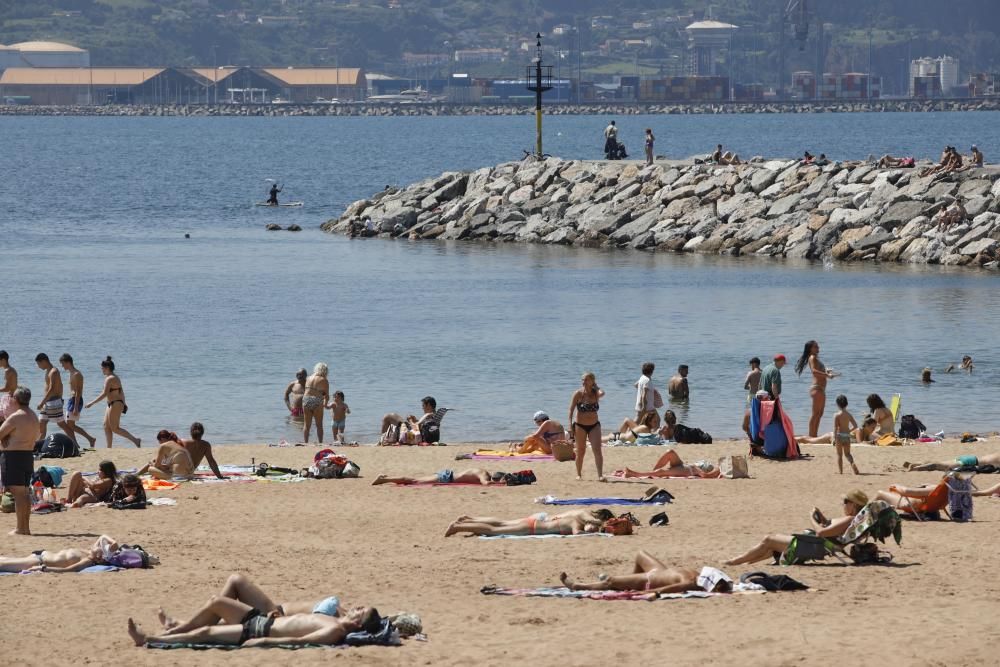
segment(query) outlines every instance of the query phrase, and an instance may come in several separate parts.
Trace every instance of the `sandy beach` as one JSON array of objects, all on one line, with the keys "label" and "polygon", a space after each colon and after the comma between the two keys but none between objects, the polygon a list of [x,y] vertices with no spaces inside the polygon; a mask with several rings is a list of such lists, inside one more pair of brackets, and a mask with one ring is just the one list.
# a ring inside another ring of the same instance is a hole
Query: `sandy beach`
[{"label": "sandy beach", "polygon": [[[8,537],[15,516],[2,517],[2,555],[24,555],[34,550],[89,545],[102,532],[148,549],[163,560],[155,569],[102,574],[48,574],[0,577],[8,612],[0,638],[0,653],[8,664],[270,665],[276,660],[316,666],[338,657],[354,664],[499,665],[522,659],[541,665],[657,664],[790,665],[821,659],[856,665],[996,665],[996,650],[987,639],[994,628],[1000,588],[993,580],[1000,556],[987,546],[1000,540],[1000,499],[977,498],[973,524],[905,522],[902,546],[888,546],[895,558],[890,566],[846,567],[836,562],[788,568],[767,565],[724,568],[721,562],[755,545],[765,534],[806,528],[814,504],[830,516],[840,515],[842,494],[856,487],[871,495],[893,483],[936,483],[941,473],[903,473],[901,463],[997,452],[1000,438],[983,442],[854,449],[863,476],[838,475],[831,446],[803,446],[812,459],[784,463],[752,460],[748,480],[655,480],[677,498],[664,508],[630,507],[644,523],[662,508],[670,515],[669,527],[641,527],[635,535],[608,539],[487,540],[442,536],[449,522],[463,514],[518,518],[546,508],[532,502],[537,496],[641,496],[651,480],[596,482],[589,454],[582,483],[574,480],[573,463],[453,460],[474,446],[338,449],[361,466],[362,479],[181,485],[177,490],[149,494],[177,499],[177,505],[124,513],[97,506],[32,518],[33,537]],[[148,630],[156,630],[156,607],[185,618],[219,589],[230,572],[243,572],[281,600],[312,600],[336,593],[347,605],[372,604],[385,614],[411,610],[421,616],[429,641],[407,641],[400,648],[208,651],[136,649],[125,632],[129,615]],[[562,570],[581,580],[630,571],[636,551],[646,549],[670,565],[722,567],[732,577],[756,569],[789,574],[812,587],[812,591],[651,602],[573,600],[486,596],[479,592],[484,585],[519,587],[556,586]],[[376,474],[417,475],[471,467],[510,471],[533,468],[539,481],[530,487],[371,487]],[[308,465],[317,447],[216,446],[219,464],[261,463],[298,468]],[[51,463],[73,470],[94,470],[108,456],[123,470],[144,463],[153,451],[118,448]],[[606,449],[606,469],[650,468],[664,447]],[[677,446],[686,461],[745,453],[745,443]],[[1000,474],[977,477],[980,488],[1000,481]]]}]

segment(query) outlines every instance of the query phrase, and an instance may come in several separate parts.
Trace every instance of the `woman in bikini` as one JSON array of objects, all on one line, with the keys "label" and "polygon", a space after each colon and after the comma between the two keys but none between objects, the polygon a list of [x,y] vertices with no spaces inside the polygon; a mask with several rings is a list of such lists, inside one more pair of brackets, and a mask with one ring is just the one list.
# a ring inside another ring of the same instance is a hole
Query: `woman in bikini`
[{"label": "woman in bikini", "polygon": [[[731,588],[731,580],[724,576],[703,577],[704,585],[699,584],[699,571],[686,568],[671,568],[644,550],[637,554],[632,574],[610,576],[593,583],[574,583],[565,572],[561,573],[560,580],[569,590],[616,591],[642,591],[652,593],[679,593],[696,590],[702,591],[710,588],[709,592],[729,592]],[[705,568],[702,572],[707,574],[713,568]]]},{"label": "woman in bikini", "polygon": [[717,478],[721,476],[721,472],[718,467],[708,461],[698,461],[692,465],[684,463],[679,454],[674,449],[670,449],[658,459],[651,471],[647,472],[636,471],[625,467],[624,478],[643,477],[658,478],[663,477],[685,477]]},{"label": "woman in bikini", "polygon": [[153,460],[137,472],[138,475],[149,474],[158,479],[170,480],[176,478],[191,478],[195,470],[195,465],[190,453],[177,434],[166,430],[161,430],[156,437],[160,446]]},{"label": "woman in bikini", "polygon": [[536,425],[536,431],[525,437],[524,443],[511,443],[510,448],[511,453],[524,454],[539,452],[548,455],[552,455],[552,444],[558,441],[566,439],[565,429],[559,422],[552,420],[544,411],[537,411],[532,418]]},{"label": "woman in bikini", "polygon": [[[850,433],[858,444],[871,443],[876,439],[875,433],[878,429],[878,423],[872,416],[866,416],[860,426],[850,431]],[[795,437],[798,444],[829,444],[834,443],[834,432],[831,431],[816,437],[800,436]]]},{"label": "woman in bikini", "polygon": [[804,350],[795,366],[795,371],[799,376],[808,365],[813,381],[809,391],[812,402],[812,413],[810,418],[808,435],[816,438],[825,407],[825,390],[829,379],[835,376],[835,371],[827,369],[819,357],[819,346],[816,340],[811,340],[805,343]]},{"label": "woman in bikini", "polygon": [[114,373],[115,365],[112,359],[109,355],[101,364],[102,372],[106,375],[102,393],[95,399],[85,406],[91,408],[102,400],[107,400],[107,407],[104,419],[104,426],[107,448],[112,448],[113,435],[116,434],[132,442],[138,449],[141,445],[141,441],[119,425],[121,417],[127,410],[122,383],[119,377]]},{"label": "woman in bikini", "polygon": [[895,419],[891,412],[886,406],[884,402],[878,394],[872,394],[867,397],[866,401],[871,411],[871,415],[876,421],[878,426],[877,431],[878,435],[895,434]]},{"label": "woman in bikini", "polygon": [[583,375],[581,382],[581,388],[575,391],[572,397],[569,412],[569,421],[575,442],[577,480],[582,480],[582,468],[588,439],[593,451],[599,481],[606,481],[603,472],[603,458],[601,438],[601,427],[598,415],[599,407],[599,400],[606,394],[597,385],[594,373],[589,372]]},{"label": "woman in bikini", "polygon": [[302,399],[302,408],[304,423],[303,435],[305,444],[309,442],[309,437],[312,421],[316,423],[317,442],[323,443],[323,417],[324,409],[329,399],[328,366],[322,362],[316,364],[312,375],[306,379]]},{"label": "woman in bikini", "polygon": [[572,535],[598,532],[605,522],[614,517],[613,513],[605,508],[595,510],[574,510],[551,516],[544,512],[520,519],[507,520],[490,517],[460,517],[447,528],[445,538],[460,533],[484,536],[513,535]]},{"label": "woman in bikini", "polygon": [[77,572],[91,566],[104,563],[106,554],[117,550],[118,544],[113,538],[106,536],[101,536],[89,550],[71,548],[58,551],[35,551],[29,556],[21,558],[15,557],[0,557],[0,572],[12,572],[17,573],[26,571],[62,573],[67,572]]},{"label": "woman in bikini", "polygon": [[98,469],[98,479],[92,482],[83,477],[82,472],[74,472],[69,479],[66,500],[71,503],[71,507],[81,507],[87,504],[92,504],[109,501],[118,478],[116,466],[113,462],[106,460],[100,463]]}]

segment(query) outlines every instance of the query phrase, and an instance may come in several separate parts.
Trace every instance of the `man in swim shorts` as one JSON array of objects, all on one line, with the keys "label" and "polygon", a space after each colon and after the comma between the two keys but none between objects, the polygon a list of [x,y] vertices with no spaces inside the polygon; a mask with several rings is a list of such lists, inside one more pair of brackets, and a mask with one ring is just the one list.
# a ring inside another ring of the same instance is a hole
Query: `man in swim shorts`
[{"label": "man in swim shorts", "polygon": [[[147,642],[170,644],[213,644],[247,646],[308,645],[333,645],[341,643],[349,633],[363,631],[374,633],[381,629],[382,620],[376,609],[369,607],[352,609],[343,619],[313,613],[278,616],[267,614],[242,602],[225,598],[219,598],[213,602],[215,613],[202,619],[192,619],[193,630],[186,632],[152,636],[144,633],[132,619],[128,619],[128,631],[136,646],[144,646]],[[217,617],[222,619],[223,624],[217,624]]]},{"label": "man in swim shorts", "polygon": [[47,433],[47,425],[50,420],[55,422],[78,447],[75,431],[69,425],[64,416],[63,385],[59,371],[54,367],[45,353],[39,353],[35,359],[38,366],[45,373],[45,388],[42,399],[37,406],[39,413],[39,438],[45,438]]},{"label": "man in swim shorts", "polygon": [[0,484],[14,496],[16,519],[16,528],[9,534],[30,535],[29,523],[31,510],[31,502],[28,495],[31,478],[34,472],[33,449],[39,430],[39,419],[30,408],[31,392],[27,387],[19,386],[12,392],[16,410],[7,416],[0,427]]},{"label": "man in swim shorts", "polygon": [[574,583],[564,571],[560,576],[560,581],[570,590],[615,591],[639,591],[659,594],[680,593],[688,591],[727,592],[732,591],[732,579],[718,569],[706,566],[699,571],[694,569],[669,567],[645,551],[640,551],[636,556],[633,574],[609,576],[592,583]]},{"label": "man in swim shorts", "polygon": [[421,477],[403,477],[391,478],[386,475],[380,475],[374,480],[372,485],[394,484],[401,485],[426,484],[475,484],[488,485],[503,478],[503,473],[491,473],[483,469],[469,469],[461,471],[456,475],[452,469],[444,469],[433,475]]},{"label": "man in swim shorts", "polygon": [[79,426],[79,422],[84,403],[83,396],[84,376],[74,365],[73,358],[67,353],[63,353],[59,359],[62,367],[68,374],[70,390],[70,395],[66,407],[66,420],[69,427],[76,433],[84,436],[90,443],[91,448],[95,447],[96,439]]},{"label": "man in swim shorts", "polygon": [[907,471],[947,471],[959,467],[976,467],[989,465],[1000,467],[1000,454],[990,454],[981,456],[971,455],[961,455],[948,461],[921,463],[915,464],[904,461],[903,468]]}]

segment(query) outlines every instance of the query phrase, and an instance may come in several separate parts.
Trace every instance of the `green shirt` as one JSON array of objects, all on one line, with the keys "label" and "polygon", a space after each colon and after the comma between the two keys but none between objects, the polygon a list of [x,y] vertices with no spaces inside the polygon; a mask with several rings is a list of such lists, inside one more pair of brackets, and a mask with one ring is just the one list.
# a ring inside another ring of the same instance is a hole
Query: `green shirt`
[{"label": "green shirt", "polygon": [[781,372],[774,364],[770,364],[763,369],[761,380],[761,388],[769,393],[772,397],[776,397],[780,396],[781,390]]}]

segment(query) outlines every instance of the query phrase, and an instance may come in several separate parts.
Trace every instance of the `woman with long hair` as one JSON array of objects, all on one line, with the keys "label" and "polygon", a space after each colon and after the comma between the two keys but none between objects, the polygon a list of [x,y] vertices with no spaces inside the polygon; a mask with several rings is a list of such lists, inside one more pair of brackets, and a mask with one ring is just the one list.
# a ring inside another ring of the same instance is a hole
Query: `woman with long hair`
[{"label": "woman with long hair", "polygon": [[83,477],[81,472],[74,472],[69,479],[66,498],[72,507],[80,507],[84,505],[110,501],[113,489],[118,480],[116,465],[108,459],[100,463],[98,469],[98,480],[90,481]]},{"label": "woman with long hair", "polygon": [[819,345],[817,341],[811,340],[805,343],[803,352],[795,366],[795,371],[799,376],[808,365],[813,380],[809,392],[812,402],[812,412],[809,422],[809,428],[808,433],[809,437],[817,437],[819,425],[825,410],[825,390],[829,379],[835,376],[834,370],[828,370],[819,358]]},{"label": "woman with long hair", "polygon": [[598,415],[599,401],[606,393],[597,386],[595,373],[589,372],[582,375],[581,388],[573,393],[569,410],[569,423],[572,424],[571,430],[575,443],[577,480],[582,480],[582,468],[588,439],[593,451],[599,481],[606,481],[603,472],[603,458],[601,438],[601,427]]},{"label": "woman with long hair", "polygon": [[867,397],[866,401],[871,412],[871,416],[875,419],[878,425],[878,435],[895,434],[895,418],[879,395],[873,393]]},{"label": "woman with long hair", "polygon": [[110,356],[100,363],[105,379],[102,394],[86,405],[88,409],[102,400],[107,399],[107,406],[104,419],[104,426],[107,448],[112,448],[113,435],[116,434],[132,442],[138,449],[141,445],[141,440],[135,437],[120,425],[121,416],[127,412],[127,406],[121,380],[115,373],[115,364]]},{"label": "woman with long hair", "polygon": [[329,399],[328,365],[321,362],[315,365],[313,372],[306,380],[302,400],[302,408],[304,423],[303,434],[305,443],[309,443],[309,434],[314,420],[316,425],[317,441],[323,443],[323,417],[324,409]]}]

